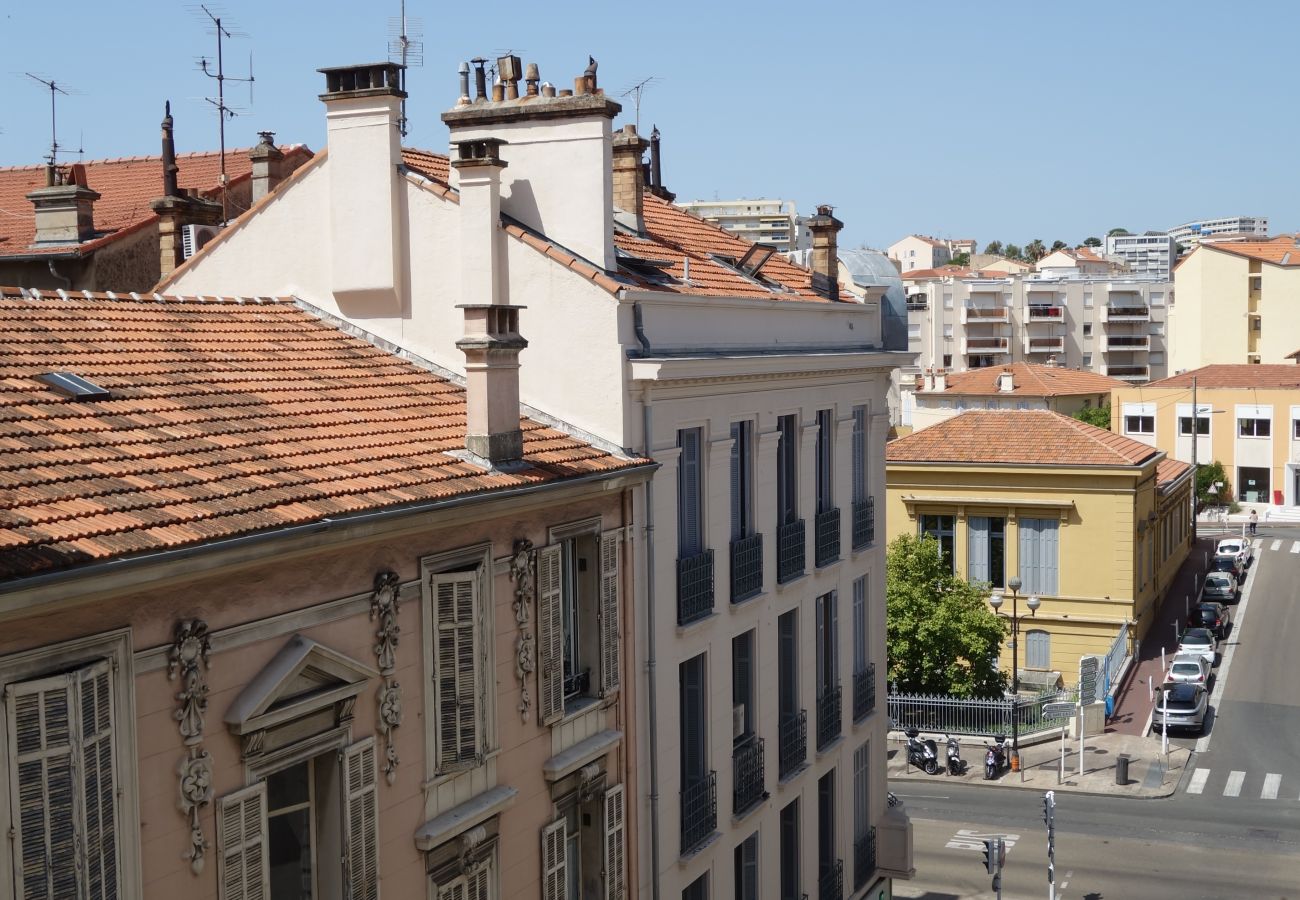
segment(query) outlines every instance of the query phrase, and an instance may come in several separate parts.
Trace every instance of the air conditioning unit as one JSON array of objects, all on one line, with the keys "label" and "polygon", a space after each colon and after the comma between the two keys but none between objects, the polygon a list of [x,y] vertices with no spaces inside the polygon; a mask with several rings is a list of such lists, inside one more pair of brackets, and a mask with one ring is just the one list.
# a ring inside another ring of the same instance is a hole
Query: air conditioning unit
[{"label": "air conditioning unit", "polygon": [[733,707],[733,740],[740,738],[745,732],[745,717],[746,709],[745,704],[738,704]]},{"label": "air conditioning unit", "polygon": [[219,233],[221,226],[190,224],[182,227],[182,259],[188,259],[200,250],[205,244]]}]

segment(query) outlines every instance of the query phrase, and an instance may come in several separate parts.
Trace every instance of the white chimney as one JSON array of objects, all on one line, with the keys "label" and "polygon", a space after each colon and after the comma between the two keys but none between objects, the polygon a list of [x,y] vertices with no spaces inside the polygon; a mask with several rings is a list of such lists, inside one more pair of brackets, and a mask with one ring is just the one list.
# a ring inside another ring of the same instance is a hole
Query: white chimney
[{"label": "white chimney", "polygon": [[399,224],[400,196],[399,167],[401,102],[406,95],[399,87],[401,67],[395,62],[320,69],[326,77],[327,91],[319,97],[326,104],[329,190],[329,224],[332,292],[346,315],[395,315],[401,308],[400,288],[405,259]]},{"label": "white chimney", "polygon": [[1013,373],[1009,370],[1005,370],[998,374],[998,392],[1012,392],[1014,388],[1014,384]]},{"label": "white chimney", "polygon": [[933,383],[933,390],[937,392],[942,392],[946,390],[946,375],[944,367],[938,367],[934,370]]}]

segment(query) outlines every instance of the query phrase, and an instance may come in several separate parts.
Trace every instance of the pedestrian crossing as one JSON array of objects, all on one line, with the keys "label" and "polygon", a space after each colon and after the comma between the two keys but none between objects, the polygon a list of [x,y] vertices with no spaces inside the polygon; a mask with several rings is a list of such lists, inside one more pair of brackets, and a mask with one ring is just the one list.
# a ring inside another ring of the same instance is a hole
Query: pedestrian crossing
[{"label": "pedestrian crossing", "polygon": [[1254,540],[1254,546],[1257,551],[1288,552],[1294,554],[1300,554],[1300,540],[1294,540],[1278,538],[1270,539],[1264,539]]},{"label": "pedestrian crossing", "polygon": [[1300,801],[1300,777],[1292,777],[1287,788],[1283,792],[1283,775],[1276,773],[1266,773],[1262,777],[1239,770],[1232,770],[1226,773],[1217,773],[1209,768],[1195,768],[1188,780],[1184,792],[1193,795],[1218,795],[1229,798],[1271,800],[1291,800]]}]

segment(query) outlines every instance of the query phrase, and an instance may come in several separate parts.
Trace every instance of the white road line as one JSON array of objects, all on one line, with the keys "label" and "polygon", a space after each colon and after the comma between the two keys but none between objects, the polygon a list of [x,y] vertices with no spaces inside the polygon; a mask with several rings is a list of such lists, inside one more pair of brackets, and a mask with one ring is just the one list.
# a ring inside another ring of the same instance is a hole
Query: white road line
[{"label": "white road line", "polygon": [[1245,775],[1245,771],[1233,771],[1229,774],[1227,782],[1223,791],[1223,796],[1228,797],[1235,797],[1239,796]]},{"label": "white road line", "polygon": [[1190,794],[1202,794],[1210,773],[1210,769],[1206,768],[1196,768],[1185,791]]},{"label": "white road line", "polygon": [[1266,775],[1260,797],[1260,799],[1272,800],[1277,799],[1279,791],[1281,779],[1280,774],[1271,773]]},{"label": "white road line", "polygon": [[1270,548],[1272,551],[1276,551],[1280,549],[1282,543],[1282,539],[1274,539],[1272,543]]},{"label": "white road line", "polygon": [[[1249,570],[1236,608],[1233,613],[1231,639],[1220,655],[1220,664],[1215,677],[1215,685],[1210,697],[1209,706],[1213,708],[1216,720],[1219,713],[1220,706],[1232,660],[1238,643],[1253,585],[1259,566],[1258,560]],[[1210,733],[1198,738],[1194,752],[1203,753],[1208,752],[1213,732],[1212,728]]]},{"label": "white road line", "polygon": [[1294,541],[1292,546],[1290,550],[1291,553],[1300,553],[1300,541]]}]

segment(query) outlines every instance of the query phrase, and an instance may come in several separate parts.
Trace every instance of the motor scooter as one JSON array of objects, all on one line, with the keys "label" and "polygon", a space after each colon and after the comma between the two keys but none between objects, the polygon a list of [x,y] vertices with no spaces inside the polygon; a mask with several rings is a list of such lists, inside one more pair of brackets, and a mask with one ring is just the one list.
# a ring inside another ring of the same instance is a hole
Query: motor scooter
[{"label": "motor scooter", "polygon": [[958,740],[949,735],[945,734],[947,741],[947,749],[946,753],[948,774],[959,776],[965,774],[968,766],[967,762],[960,757],[960,746]]},{"label": "motor scooter", "polygon": [[908,739],[907,748],[908,764],[924,770],[929,775],[937,774],[938,768],[937,745],[933,739],[927,739],[923,741],[919,739],[919,729],[913,728],[908,728],[905,733]]},{"label": "motor scooter", "polygon": [[1010,768],[1004,745],[1006,739],[1004,735],[996,735],[994,744],[986,744],[985,767],[985,780],[996,779],[1003,769]]}]

